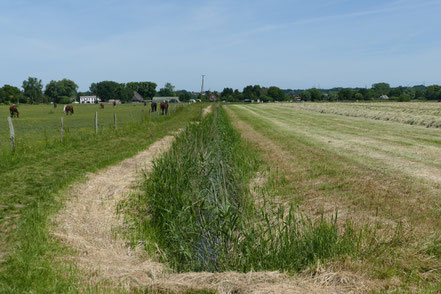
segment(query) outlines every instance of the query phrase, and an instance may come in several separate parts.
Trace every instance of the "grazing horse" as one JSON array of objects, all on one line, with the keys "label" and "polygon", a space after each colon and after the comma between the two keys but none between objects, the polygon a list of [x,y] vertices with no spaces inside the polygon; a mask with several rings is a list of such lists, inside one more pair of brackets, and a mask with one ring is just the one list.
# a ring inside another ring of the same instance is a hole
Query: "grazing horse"
[{"label": "grazing horse", "polygon": [[152,102],[151,105],[151,112],[156,112],[157,110],[157,103],[156,102]]},{"label": "grazing horse", "polygon": [[103,109],[104,109],[104,104],[102,103],[100,103],[100,108]]},{"label": "grazing horse", "polygon": [[162,101],[160,105],[160,110],[161,108],[162,115],[167,115],[168,109],[168,102],[164,101]]},{"label": "grazing horse", "polygon": [[74,106],[66,105],[64,107],[64,111],[67,116],[69,113],[69,112],[73,115],[74,112],[73,107]]},{"label": "grazing horse", "polygon": [[19,113],[17,107],[14,105],[13,105],[9,107],[11,118],[15,116],[16,114],[17,118],[19,117]]}]

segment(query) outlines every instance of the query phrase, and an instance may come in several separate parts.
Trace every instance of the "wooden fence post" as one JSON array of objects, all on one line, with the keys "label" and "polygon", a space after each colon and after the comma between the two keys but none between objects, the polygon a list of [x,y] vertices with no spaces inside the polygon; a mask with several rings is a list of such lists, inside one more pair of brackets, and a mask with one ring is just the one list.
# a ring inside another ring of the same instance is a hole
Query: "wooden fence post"
[{"label": "wooden fence post", "polygon": [[8,117],[9,127],[10,131],[10,135],[12,151],[14,152],[15,150],[15,133],[11,117]]},{"label": "wooden fence post", "polygon": [[118,128],[117,127],[117,122],[116,111],[114,114],[114,129]]},{"label": "wooden fence post", "polygon": [[96,112],[95,115],[95,134],[99,133],[98,132],[98,112]]},{"label": "wooden fence post", "polygon": [[63,121],[63,117],[61,117],[61,143],[63,143],[64,128]]}]

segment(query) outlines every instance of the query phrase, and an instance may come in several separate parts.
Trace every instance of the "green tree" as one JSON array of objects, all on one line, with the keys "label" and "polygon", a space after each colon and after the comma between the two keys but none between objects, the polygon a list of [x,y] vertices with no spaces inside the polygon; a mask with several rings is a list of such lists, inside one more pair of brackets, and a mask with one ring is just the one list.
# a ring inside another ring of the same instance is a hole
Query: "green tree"
[{"label": "green tree", "polygon": [[174,92],[175,88],[171,83],[167,82],[164,87],[165,88],[161,88],[158,92],[158,96],[163,97],[170,97],[175,96],[175,94]]},{"label": "green tree", "polygon": [[372,85],[372,89],[373,89],[377,97],[375,98],[377,98],[382,95],[390,95],[390,85],[387,83],[376,83]]},{"label": "green tree", "polygon": [[357,92],[356,94],[355,92],[354,99],[358,101],[359,101],[364,99],[363,95],[361,93]]},{"label": "green tree", "polygon": [[354,100],[354,95],[355,95],[353,90],[348,88],[342,88],[337,94],[338,99],[341,100],[345,101]]},{"label": "green tree", "polygon": [[[272,86],[268,88],[267,95],[265,95],[265,100],[271,100],[282,101],[286,100],[286,95],[284,91],[277,87],[273,86]],[[268,99],[269,96],[272,99]],[[263,98],[262,96],[262,100],[264,100]]]},{"label": "green tree", "polygon": [[[62,103],[66,101],[76,97],[78,87],[76,83],[71,80],[67,79],[62,79],[64,80],[57,81],[51,80],[46,86],[44,94],[49,97],[53,101],[57,103]],[[61,102],[61,97],[63,97],[63,102]],[[65,98],[68,97],[67,99]]]},{"label": "green tree", "polygon": [[311,101],[318,101],[322,100],[322,94],[320,90],[315,88],[313,88],[309,90],[309,92],[311,96]]},{"label": "green tree", "polygon": [[20,90],[19,88],[12,86],[8,85],[4,85],[0,90],[0,103],[17,103],[21,102],[22,103],[26,102],[26,100],[23,94]]},{"label": "green tree", "polygon": [[34,77],[29,77],[28,80],[23,81],[23,82],[22,86],[24,95],[28,98],[31,103],[38,103],[42,101],[43,95],[42,89],[43,89],[42,81]]},{"label": "green tree", "polygon": [[126,84],[126,87],[132,90],[132,91],[136,91],[142,96],[146,99],[151,99],[155,96],[157,84],[152,82],[146,82],[130,82]]},{"label": "green tree", "polygon": [[234,93],[232,88],[224,88],[221,94],[221,98],[222,97],[232,96],[233,94]]},{"label": "green tree", "polygon": [[119,89],[120,91],[120,84],[116,82],[112,81],[101,81],[103,82],[96,83],[95,86],[96,86],[92,92],[94,92],[101,100],[106,101],[110,99],[120,99],[119,94],[120,94]]},{"label": "green tree", "polygon": [[432,85],[427,87],[425,95],[425,98],[429,100],[441,100],[441,87],[438,85]]}]

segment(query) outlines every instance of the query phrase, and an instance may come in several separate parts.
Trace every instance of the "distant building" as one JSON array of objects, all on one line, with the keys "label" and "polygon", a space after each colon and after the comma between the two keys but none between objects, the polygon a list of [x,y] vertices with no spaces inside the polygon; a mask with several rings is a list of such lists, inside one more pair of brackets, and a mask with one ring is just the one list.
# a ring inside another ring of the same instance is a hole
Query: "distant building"
[{"label": "distant building", "polygon": [[109,99],[108,102],[109,104],[113,104],[115,101],[115,104],[121,104],[121,100],[117,99]]},{"label": "distant building", "polygon": [[144,103],[145,101],[145,99],[136,91],[134,91],[134,94],[132,98],[132,102],[135,103]]},{"label": "distant building", "polygon": [[101,99],[95,95],[96,96],[80,96],[80,102],[81,104],[92,103],[96,103],[101,101]]},{"label": "distant building", "polygon": [[390,98],[386,95],[382,95],[378,98],[386,100]]},{"label": "distant building", "polygon": [[155,102],[159,103],[163,101],[168,101],[170,103],[180,103],[179,97],[153,97],[152,101]]}]

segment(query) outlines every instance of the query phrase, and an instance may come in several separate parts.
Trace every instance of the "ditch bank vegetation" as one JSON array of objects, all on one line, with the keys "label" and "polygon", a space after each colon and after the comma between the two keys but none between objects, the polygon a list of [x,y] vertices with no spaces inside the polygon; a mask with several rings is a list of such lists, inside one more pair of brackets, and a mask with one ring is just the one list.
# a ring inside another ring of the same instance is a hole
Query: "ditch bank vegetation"
[{"label": "ditch bank vegetation", "polygon": [[251,145],[243,140],[231,124],[222,107],[214,107],[213,111],[199,124],[189,125],[185,131],[177,136],[170,150],[155,162],[152,172],[147,175],[139,188],[141,192],[132,194],[126,201],[121,202],[118,209],[125,217],[124,233],[134,247],[142,245],[148,253],[178,272],[225,272],[234,271],[244,273],[255,271],[280,271],[293,274],[340,257],[361,258],[379,249],[383,244],[376,239],[375,227],[357,227],[348,221],[342,224],[337,223],[337,212],[332,218],[322,217],[314,221],[305,216],[294,206],[287,207],[276,202],[269,192],[274,189],[274,183],[266,183],[251,194],[250,185],[258,172],[264,167],[259,155]]}]

